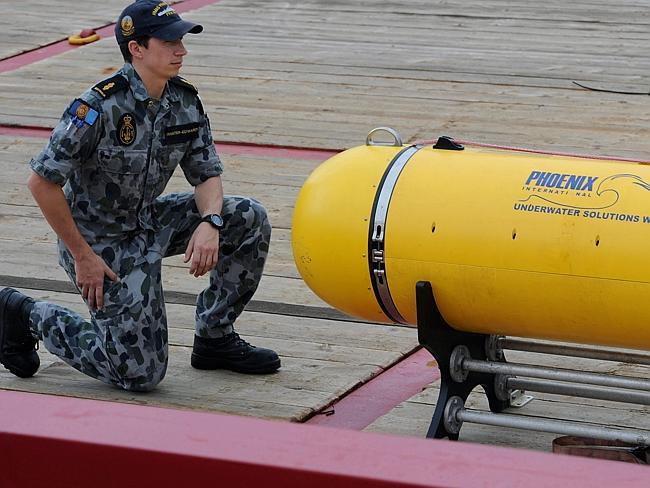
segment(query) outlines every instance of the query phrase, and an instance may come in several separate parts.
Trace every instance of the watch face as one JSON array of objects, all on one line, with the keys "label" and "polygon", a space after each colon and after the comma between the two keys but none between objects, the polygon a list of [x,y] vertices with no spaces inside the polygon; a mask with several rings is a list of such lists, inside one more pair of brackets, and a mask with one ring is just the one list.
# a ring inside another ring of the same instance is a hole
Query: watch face
[{"label": "watch face", "polygon": [[213,226],[214,226],[218,228],[222,228],[224,224],[223,220],[221,216],[216,214],[214,214],[210,216],[210,220]]}]

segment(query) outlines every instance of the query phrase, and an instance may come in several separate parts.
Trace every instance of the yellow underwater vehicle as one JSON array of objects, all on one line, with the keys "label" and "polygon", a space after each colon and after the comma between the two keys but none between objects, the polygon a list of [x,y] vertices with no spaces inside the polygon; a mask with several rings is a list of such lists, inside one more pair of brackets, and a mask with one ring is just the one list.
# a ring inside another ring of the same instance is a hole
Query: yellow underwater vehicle
[{"label": "yellow underwater vehicle", "polygon": [[[650,432],[500,413],[531,401],[530,391],[650,405],[650,380],[562,368],[506,362],[504,349],[650,365],[650,354],[601,347],[606,345],[650,351],[650,166],[638,161],[574,156],[474,146],[443,137],[434,144],[404,145],[395,130],[380,127],[369,134],[365,145],[342,152],[322,164],[307,179],[295,205],[292,242],[295,262],[305,282],[316,294],[337,309],[367,320],[418,326],[418,341],[433,355],[440,370],[439,395],[427,437],[457,439],[463,422],[546,431],[608,441],[608,446],[639,446],[639,452],[650,453]],[[465,408],[465,401],[476,386],[481,384],[493,413]],[[599,345],[595,348],[520,338],[542,339]],[[394,141],[380,144],[373,139],[379,132],[388,132]]]},{"label": "yellow underwater vehicle", "polygon": [[[306,181],[295,206],[292,241],[295,261],[302,278],[317,295],[337,309],[368,320],[416,325],[415,283],[422,281],[430,282],[442,317],[456,330],[489,334],[502,334],[650,350],[650,166],[638,162],[563,156],[479,147],[464,147],[448,138],[440,138],[435,145],[403,145],[394,131],[381,127],[370,134],[366,144],[340,153],[319,166]],[[381,130],[390,132],[396,140],[388,145],[372,141]]]}]

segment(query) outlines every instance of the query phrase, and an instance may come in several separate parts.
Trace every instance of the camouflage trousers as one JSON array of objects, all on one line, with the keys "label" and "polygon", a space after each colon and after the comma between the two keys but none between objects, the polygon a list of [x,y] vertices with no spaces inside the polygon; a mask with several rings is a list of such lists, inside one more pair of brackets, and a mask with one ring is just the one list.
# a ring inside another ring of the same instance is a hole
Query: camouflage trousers
[{"label": "camouflage trousers", "polygon": [[[165,376],[168,359],[168,343],[167,322],[161,276],[161,258],[184,253],[190,238],[201,219],[192,192],[161,196],[155,203],[155,217],[160,231],[144,230],[120,241],[112,242],[99,251],[96,243],[92,246],[120,278],[118,284],[104,279],[104,309],[90,312],[90,321],[67,309],[49,302],[37,301],[30,316],[32,331],[50,352],[83,373],[110,384],[132,391],[152,390]],[[197,336],[218,337],[233,331],[233,324],[253,295],[261,278],[270,240],[271,228],[264,207],[253,199],[225,196],[222,213],[225,225],[220,233],[219,261],[209,276],[209,286],[198,295],[195,319]],[[60,261],[72,282],[76,283],[74,263],[68,252],[60,246]]]}]

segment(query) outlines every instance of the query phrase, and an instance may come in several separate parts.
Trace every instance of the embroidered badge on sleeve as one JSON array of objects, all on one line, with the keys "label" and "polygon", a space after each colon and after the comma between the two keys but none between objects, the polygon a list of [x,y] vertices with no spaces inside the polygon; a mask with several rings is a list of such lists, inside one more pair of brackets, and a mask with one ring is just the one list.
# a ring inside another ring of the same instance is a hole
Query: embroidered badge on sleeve
[{"label": "embroidered badge on sleeve", "polygon": [[88,105],[82,100],[76,99],[67,111],[72,118],[70,122],[80,129],[85,124],[91,126],[95,123],[99,115],[99,113]]}]

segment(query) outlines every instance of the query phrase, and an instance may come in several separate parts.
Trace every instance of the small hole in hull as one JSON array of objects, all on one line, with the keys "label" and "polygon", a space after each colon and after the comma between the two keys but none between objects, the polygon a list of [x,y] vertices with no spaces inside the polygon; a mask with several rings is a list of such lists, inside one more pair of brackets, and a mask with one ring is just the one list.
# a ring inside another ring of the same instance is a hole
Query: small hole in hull
[{"label": "small hole in hull", "polygon": [[436,224],[435,221],[432,225],[431,230],[432,233],[434,233],[436,229]]},{"label": "small hole in hull", "polygon": [[596,247],[598,247],[600,242],[600,237],[598,236],[596,236],[595,243]]},{"label": "small hole in hull", "polygon": [[512,239],[515,240],[517,235],[517,233],[516,229],[513,229],[512,234]]}]

